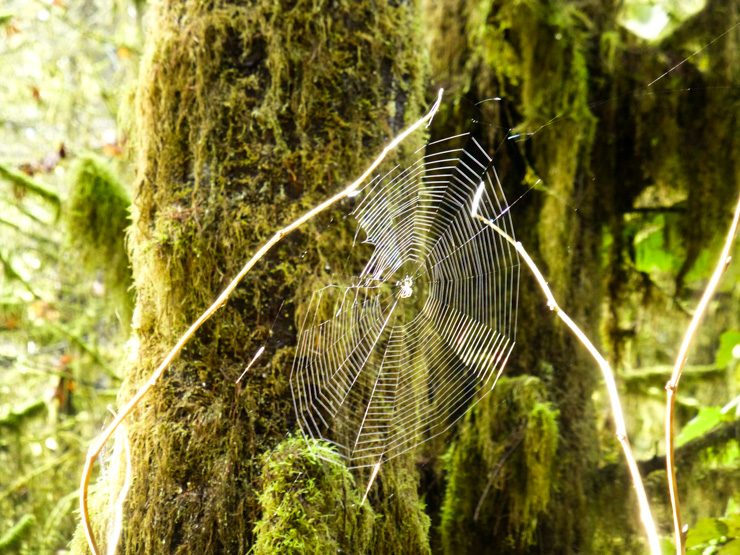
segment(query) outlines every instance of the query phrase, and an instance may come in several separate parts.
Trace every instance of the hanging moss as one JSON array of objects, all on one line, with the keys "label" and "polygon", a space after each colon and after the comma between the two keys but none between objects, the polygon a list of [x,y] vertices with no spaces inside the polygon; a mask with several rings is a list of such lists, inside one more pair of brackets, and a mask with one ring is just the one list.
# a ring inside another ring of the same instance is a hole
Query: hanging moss
[{"label": "hanging moss", "polygon": [[[693,58],[699,48],[722,35],[727,29],[727,22],[737,17],[737,9],[720,0],[707,2],[705,8],[689,19],[661,43],[662,56],[652,55],[627,60],[631,65],[631,82],[638,86],[640,76],[660,76],[665,70],[665,57],[680,58],[690,57],[686,63],[654,85],[655,94],[645,94],[638,99],[635,119],[634,154],[644,174],[643,189],[647,189],[644,198],[653,198],[656,204],[671,204],[667,200],[684,199],[686,209],[681,212],[674,229],[665,228],[667,242],[670,232],[679,235],[683,242],[678,247],[683,258],[681,266],[675,274],[676,290],[679,295],[685,279],[703,251],[724,233],[737,195],[737,179],[740,163],[736,114],[740,108],[736,87],[740,35],[736,32],[728,33],[717,46]],[[626,47],[633,48],[640,42],[632,36]],[[714,157],[708,153],[722,153]]]},{"label": "hanging moss", "polygon": [[393,459],[382,466],[369,498],[378,515],[373,531],[372,543],[372,553],[393,554],[424,555],[431,553],[429,535],[430,519],[425,510],[425,505],[418,495],[418,474],[413,458],[407,456]]},{"label": "hanging moss", "polygon": [[125,242],[126,231],[129,225],[131,200],[126,190],[103,160],[93,155],[87,155],[78,159],[72,167],[69,180],[69,196],[64,214],[67,243],[74,252],[75,258],[80,260],[89,272],[103,272],[105,284],[121,306],[128,312],[131,304],[130,289],[132,278]]},{"label": "hanging moss", "polygon": [[539,189],[546,193],[539,217],[539,246],[549,280],[556,290],[562,290],[569,279],[568,271],[573,251],[563,253],[562,245],[572,243],[571,228],[563,224],[571,209],[567,200],[574,194],[577,176],[586,171],[595,122],[589,108],[589,74],[586,57],[589,21],[582,8],[571,2],[561,3],[529,1],[521,3],[505,2],[496,7],[497,2],[478,2],[471,10],[468,33],[471,57],[467,63],[471,75],[476,77],[475,87],[480,89],[489,84],[497,83],[496,96],[513,99],[519,117],[512,129],[512,133],[532,134],[533,147],[527,159],[527,169],[533,181],[540,178]]},{"label": "hanging moss", "polygon": [[[570,2],[483,0],[475,2],[445,0],[432,10],[433,24],[432,52],[445,52],[433,58],[433,70],[453,87],[468,109],[441,115],[435,122],[442,135],[453,133],[473,119],[481,122],[478,132],[482,142],[495,156],[494,162],[509,200],[527,195],[512,211],[517,236],[546,276],[562,306],[591,334],[598,324],[601,282],[597,257],[601,243],[597,230],[602,202],[591,175],[591,155],[596,121],[589,105],[594,78],[594,46],[601,31],[614,27],[615,5],[596,1]],[[536,545],[530,549],[551,552],[589,552],[591,533],[587,507],[591,484],[588,474],[597,460],[597,443],[591,401],[597,375],[592,362],[558,322],[544,315],[541,293],[525,271],[521,276],[516,349],[506,373],[535,374],[547,381],[551,399],[559,414],[559,439],[554,480],[562,485],[552,493],[551,510],[540,516]],[[476,423],[484,429],[490,425],[481,418]],[[517,140],[506,140],[506,135],[519,135]]]},{"label": "hanging moss", "polygon": [[[635,219],[624,216],[644,197],[646,206],[671,204],[686,199],[676,208],[675,225],[664,231],[682,239],[677,286],[697,268],[697,254],[726,229],[737,192],[737,60],[739,32],[727,32],[727,22],[736,17],[736,8],[721,0],[709,0],[705,8],[657,46],[633,38],[615,22],[621,2],[548,2],[537,0],[448,0],[430,3],[433,75],[463,98],[456,110],[443,111],[435,121],[443,136],[468,123],[461,104],[475,105],[475,117],[483,122],[481,134],[495,154],[495,163],[510,200],[538,184],[512,211],[517,235],[544,272],[560,303],[591,337],[597,339],[602,306],[602,284],[607,283],[612,312],[609,330],[617,358],[620,353],[619,343],[633,337],[642,299],[625,294],[645,285],[645,276],[634,272]],[[595,369],[558,324],[543,316],[540,292],[522,275],[518,327],[518,348],[506,371],[539,374],[545,364],[552,367],[551,397],[560,412],[559,490],[553,493],[552,510],[541,519],[539,550],[547,552],[595,552],[592,515],[603,514],[591,509],[602,485],[592,480],[599,461],[592,403]],[[621,522],[607,531],[610,535],[626,537],[640,526]],[[600,265],[605,227],[612,239],[608,263]],[[633,506],[621,487],[620,511],[633,513]],[[648,89],[647,85],[680,60],[681,64]],[[523,134],[517,142],[504,140],[507,131]],[[620,545],[632,545],[634,537],[618,541]],[[696,153],[720,152],[718,156],[703,156]]]},{"label": "hanging moss", "polygon": [[482,400],[464,419],[458,438],[446,455],[445,471],[447,483],[441,514],[441,535],[444,552],[449,554],[480,553],[492,545],[509,553],[525,552],[534,542],[539,519],[548,509],[555,478],[555,459],[558,443],[558,414],[548,402],[544,384],[534,377],[501,378],[493,393]]},{"label": "hanging moss", "polygon": [[264,455],[259,501],[263,516],[255,525],[254,555],[291,554],[362,553],[367,551],[373,524],[373,513],[368,504],[362,505],[352,476],[334,451],[325,443],[289,438]]}]

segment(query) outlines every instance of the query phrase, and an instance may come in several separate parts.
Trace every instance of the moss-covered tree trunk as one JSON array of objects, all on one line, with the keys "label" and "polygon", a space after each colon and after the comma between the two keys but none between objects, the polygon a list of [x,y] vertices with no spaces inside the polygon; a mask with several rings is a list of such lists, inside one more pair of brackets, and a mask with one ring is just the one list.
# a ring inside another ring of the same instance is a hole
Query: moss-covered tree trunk
[{"label": "moss-covered tree trunk", "polygon": [[[135,138],[138,161],[130,242],[137,298],[134,326],[138,343],[127,378],[128,394],[148,376],[177,338],[210,303],[257,247],[278,229],[358,175],[388,139],[420,115],[424,67],[416,3],[304,0],[251,2],[166,0],[156,8],[137,92]],[[375,504],[376,518],[369,521],[347,474],[326,474],[310,455],[303,460],[293,444],[285,444],[267,461],[263,456],[297,430],[288,383],[294,349],[296,300],[308,294],[300,279],[347,255],[331,248],[337,237],[307,229],[286,240],[254,270],[228,303],[197,335],[127,424],[133,463],[133,481],[125,506],[121,553],[247,553],[253,546],[257,552],[329,552],[372,541],[385,553],[428,551],[427,522],[418,499],[416,470],[408,460],[389,467],[382,478],[387,501]],[[297,512],[277,511],[285,496],[273,489],[292,473],[318,485],[316,490],[291,490],[299,512],[316,505],[302,522],[291,522]],[[300,256],[299,244],[304,240],[325,241],[323,260]],[[234,382],[259,347],[269,339],[266,352],[239,387]]]},{"label": "moss-covered tree trunk", "polygon": [[[712,240],[711,223],[723,218],[717,200],[731,206],[736,191],[737,161],[729,149],[736,144],[737,96],[736,29],[702,65],[684,67],[651,90],[645,86],[674,64],[725,32],[738,11],[722,1],[712,2],[659,46],[636,38],[618,24],[619,2],[486,0],[481,2],[447,0],[426,3],[431,20],[432,75],[446,85],[458,103],[436,118],[434,134],[447,135],[473,119],[479,121],[478,135],[492,152],[510,201],[527,196],[512,209],[517,236],[544,272],[559,302],[598,344],[611,348],[616,361],[625,331],[619,328],[616,306],[625,301],[631,241],[626,215],[647,186],[687,198],[695,208],[683,216],[685,259],[681,272],[692,266],[697,252]],[[609,422],[607,440],[599,434],[593,399],[599,379],[597,367],[546,307],[541,293],[525,269],[521,281],[517,344],[506,373],[539,377],[505,382],[466,417],[446,464],[439,542],[444,553],[601,553],[645,552],[634,500],[624,472],[618,481],[598,473],[601,462],[619,456]],[[666,482],[656,479],[654,501],[663,501]],[[554,451],[549,420],[554,415],[560,438]],[[720,163],[706,163],[714,147],[726,153]],[[676,94],[683,87],[698,87],[697,94]],[[527,441],[539,451],[527,454]],[[603,306],[609,306],[611,314],[602,317]]]},{"label": "moss-covered tree trunk", "polygon": [[[483,122],[478,131],[491,152],[497,149],[495,163],[512,201],[531,184],[548,195],[533,194],[515,211],[516,236],[537,259],[562,305],[591,333],[597,331],[600,299],[599,236],[593,231],[599,208],[595,191],[590,185],[589,157],[595,121],[588,108],[588,73],[583,31],[572,10],[560,3],[481,2],[470,3],[451,0],[434,5],[430,13],[438,23],[432,49],[443,53],[433,70],[461,96],[461,103],[449,113],[441,133],[447,133],[470,117]],[[588,500],[593,491],[589,471],[597,462],[596,428],[591,402],[596,380],[593,364],[552,316],[536,284],[525,268],[521,277],[517,345],[506,374],[527,374],[539,378],[512,383],[497,391],[466,421],[455,453],[470,452],[469,457],[478,457],[481,468],[470,474],[453,455],[446,473],[454,489],[448,490],[442,517],[441,540],[446,553],[476,553],[492,545],[506,546],[506,553],[587,553],[591,532]],[[537,139],[528,143],[503,140],[508,129],[524,134],[537,130]],[[542,407],[555,416],[556,444],[552,443],[552,425],[541,425]],[[490,99],[476,107],[476,100]],[[467,534],[455,534],[463,526]],[[557,116],[557,125],[548,125]]]}]

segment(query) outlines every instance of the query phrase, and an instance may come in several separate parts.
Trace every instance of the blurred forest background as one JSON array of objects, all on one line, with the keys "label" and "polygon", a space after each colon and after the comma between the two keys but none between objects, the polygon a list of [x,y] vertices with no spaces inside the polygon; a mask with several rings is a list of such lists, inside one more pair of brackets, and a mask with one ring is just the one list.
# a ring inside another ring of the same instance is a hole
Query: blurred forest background
[{"label": "blurred forest background", "polygon": [[[501,172],[518,207],[536,205],[538,214],[556,214],[547,205],[553,201],[573,218],[598,224],[590,251],[594,281],[582,293],[591,297],[581,315],[614,364],[627,412],[630,435],[653,501],[668,551],[671,541],[662,462],[665,385],[684,330],[718,256],[738,190],[738,5],[731,0],[625,0],[602,8],[585,2],[447,2],[416,5],[430,24],[412,29],[432,54],[424,63],[426,100],[441,85],[449,89],[432,135],[459,133],[470,118],[486,119],[525,137],[519,142],[488,138],[501,160]],[[144,14],[152,8],[143,0],[9,0],[0,5],[0,276],[0,553],[66,553],[78,523],[77,487],[87,445],[114,408],[130,362],[130,331],[136,293],[125,241],[135,176],[131,137],[135,91],[144,49]],[[695,341],[678,395],[679,479],[689,531],[688,553],[740,553],[740,452],[738,416],[740,409],[740,265],[737,248]],[[426,543],[434,552],[463,553],[473,549],[455,536],[475,537],[478,497],[457,507],[448,487],[468,479],[455,466],[463,442],[486,443],[470,436],[470,417],[461,424],[460,442],[435,463],[419,463],[419,496],[432,516],[420,520]],[[594,553],[639,552],[640,540],[624,539],[624,529],[636,533],[633,502],[603,486],[572,494],[588,497]],[[609,422],[607,400],[599,385],[583,387],[587,416],[595,425],[598,456],[588,459],[591,483],[613,483],[626,492],[620,453]],[[544,28],[574,52],[586,52],[583,65],[549,66],[535,79],[541,50],[527,48],[527,31],[533,37]],[[549,269],[556,297],[573,275],[566,258],[560,267],[548,258],[547,235],[527,213],[513,210],[515,224],[531,227]],[[585,186],[560,190],[556,182],[563,177],[547,167],[592,176],[615,194],[595,200]],[[504,526],[511,552],[548,553],[534,532]],[[593,173],[569,167],[564,152],[589,147]],[[558,378],[557,362],[538,361],[532,373],[548,388]],[[503,385],[496,402],[521,403],[514,379]],[[488,116],[478,101],[496,95],[511,106]],[[523,287],[524,310],[545,305],[534,288]],[[568,491],[567,472],[542,485],[556,492]],[[578,301],[575,279],[561,305],[569,312]],[[683,60],[681,67],[648,89],[648,83]],[[250,72],[257,59],[246,58],[236,71]],[[569,253],[569,234],[552,233]],[[539,336],[524,331],[520,351]],[[502,454],[496,456],[477,472],[485,476]],[[561,398],[538,390],[537,395],[559,405]],[[522,23],[512,10],[519,10],[537,23]],[[589,210],[601,202],[616,207],[602,212]],[[365,167],[357,164],[346,177],[358,176]],[[548,511],[546,498],[531,518]],[[588,119],[587,131],[568,127]],[[511,372],[528,375],[523,361]],[[413,84],[406,98],[419,103]],[[579,72],[590,72],[582,90]],[[555,538],[558,523],[545,525]],[[375,140],[363,160],[377,152]],[[216,288],[202,294],[215,298]]]},{"label": "blurred forest background", "polygon": [[66,550],[78,519],[76,489],[87,443],[98,429],[108,407],[115,403],[130,315],[130,272],[122,238],[129,218],[130,164],[124,160],[125,137],[117,125],[133,83],[142,45],[141,22],[143,3],[127,2],[10,1],[0,6],[0,64],[8,73],[0,84],[0,349],[0,553],[55,553]]}]

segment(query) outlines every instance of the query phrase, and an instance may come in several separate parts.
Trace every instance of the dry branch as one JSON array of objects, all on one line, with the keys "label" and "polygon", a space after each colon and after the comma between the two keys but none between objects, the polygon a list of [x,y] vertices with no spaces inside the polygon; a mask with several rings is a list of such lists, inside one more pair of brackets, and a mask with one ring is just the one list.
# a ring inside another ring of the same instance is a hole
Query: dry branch
[{"label": "dry branch", "polygon": [[731,260],[730,253],[738,228],[740,217],[740,199],[739,197],[733,219],[727,234],[718,262],[696,309],[682,341],[673,369],[671,377],[666,386],[667,395],[666,404],[665,432],[666,448],[666,467],[673,518],[674,534],[677,555],[682,555],[685,551],[685,536],[681,522],[679,497],[677,486],[674,452],[674,425],[675,399],[682,370],[686,362],[691,343],[709,303],[715,292],[721,277]]}]

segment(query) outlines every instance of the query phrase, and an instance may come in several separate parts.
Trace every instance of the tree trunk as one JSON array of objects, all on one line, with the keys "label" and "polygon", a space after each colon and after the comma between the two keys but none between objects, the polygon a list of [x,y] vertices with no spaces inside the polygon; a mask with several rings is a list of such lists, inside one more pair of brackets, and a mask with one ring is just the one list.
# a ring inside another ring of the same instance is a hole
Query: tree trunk
[{"label": "tree trunk", "polygon": [[[138,345],[127,378],[126,396],[149,375],[181,333],[213,300],[255,250],[280,227],[357,177],[386,141],[419,116],[424,70],[416,3],[399,2],[262,1],[244,2],[169,1],[158,6],[136,96],[137,181],[134,193],[134,223],[129,237],[137,295],[135,328]],[[134,478],[124,509],[123,553],[246,553],[253,545],[257,552],[330,552],[334,546],[350,553],[362,541],[372,541],[387,553],[428,552],[427,521],[417,494],[418,475],[409,459],[388,467],[382,474],[385,501],[374,503],[377,518],[369,520],[347,472],[315,478],[321,499],[312,514],[306,507],[297,543],[276,544],[270,529],[291,524],[274,522],[282,513],[262,514],[275,508],[266,488],[286,481],[287,475],[276,476],[272,460],[286,460],[283,470],[309,479],[323,467],[290,443],[263,458],[297,429],[288,383],[295,343],[295,305],[311,291],[301,280],[347,255],[337,245],[348,233],[321,233],[310,227],[288,238],[259,264],[220,312],[201,329],[128,423]],[[321,504],[338,496],[348,498],[345,518],[320,513]],[[325,259],[301,257],[301,243],[321,240]],[[262,344],[268,349],[238,387],[234,382]]]},{"label": "tree trunk", "polygon": [[[470,103],[449,114],[449,121],[437,120],[444,135],[470,117],[482,122],[479,133],[490,151],[496,151],[495,162],[511,203],[530,185],[546,191],[547,195],[531,195],[514,213],[517,237],[537,260],[561,304],[592,335],[597,330],[600,299],[598,234],[593,231],[598,211],[596,192],[590,187],[589,158],[595,121],[588,108],[588,74],[583,32],[565,5],[508,2],[471,4],[451,0],[438,5],[433,17],[440,22],[432,51],[447,52],[436,72]],[[522,270],[516,347],[506,373],[536,375],[540,380],[520,383],[513,393],[548,400],[559,413],[557,454],[539,470],[528,468],[526,459],[510,459],[494,488],[500,491],[482,498],[497,462],[491,461],[460,490],[478,498],[474,502],[446,500],[446,514],[457,514],[457,520],[476,520],[470,512],[477,508],[479,517],[493,511],[495,526],[482,526],[452,543],[442,537],[447,553],[476,553],[491,545],[506,545],[509,553],[559,553],[588,552],[588,539],[592,532],[587,501],[593,490],[588,471],[596,464],[596,430],[591,402],[596,376],[592,362],[553,317],[531,276]],[[490,441],[513,447],[518,427],[527,425],[533,405],[507,401],[495,392],[484,404],[494,406],[505,401],[518,416],[510,416],[509,430],[500,425]],[[515,491],[531,472],[542,473],[541,494],[550,499],[536,511],[515,510],[523,491]],[[536,132],[528,144],[504,139],[507,130]],[[486,418],[472,418],[463,425],[490,428]],[[453,480],[460,471],[454,465],[446,469]],[[481,409],[501,420],[500,409]],[[520,388],[531,388],[530,394],[515,393]],[[490,99],[475,108],[476,100]],[[547,125],[558,116],[557,125]],[[531,533],[532,520],[538,532]],[[546,425],[540,433],[551,433]],[[551,444],[545,435],[541,442]],[[541,382],[547,386],[543,395]]]}]

